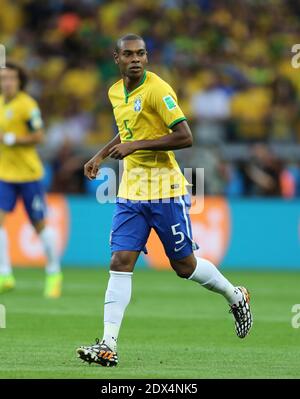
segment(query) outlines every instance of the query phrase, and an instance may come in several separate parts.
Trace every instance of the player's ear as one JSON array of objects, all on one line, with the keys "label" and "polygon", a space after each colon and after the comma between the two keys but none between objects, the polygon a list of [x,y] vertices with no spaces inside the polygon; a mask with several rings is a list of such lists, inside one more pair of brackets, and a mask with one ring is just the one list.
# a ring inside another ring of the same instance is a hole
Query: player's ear
[{"label": "player's ear", "polygon": [[114,50],[113,56],[115,64],[119,64],[119,55],[116,50],[115,52]]}]

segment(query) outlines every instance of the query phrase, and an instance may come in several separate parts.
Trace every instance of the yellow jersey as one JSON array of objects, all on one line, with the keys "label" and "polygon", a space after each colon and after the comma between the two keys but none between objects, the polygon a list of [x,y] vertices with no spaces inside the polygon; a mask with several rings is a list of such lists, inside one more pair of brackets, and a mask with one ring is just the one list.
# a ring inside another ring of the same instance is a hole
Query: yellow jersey
[{"label": "yellow jersey", "polygon": [[[34,131],[42,128],[43,124],[39,108],[35,100],[23,91],[20,91],[17,95],[8,102],[4,103],[4,97],[0,95],[0,134],[11,132],[18,137],[29,135]],[[4,144],[0,144],[0,179],[9,182],[26,182],[38,180],[43,176],[43,166],[36,150],[35,145],[18,145],[8,146]]]},{"label": "yellow jersey", "polygon": [[[158,139],[165,135],[174,134],[171,129],[175,124],[186,119],[178,104],[175,92],[169,85],[154,73],[145,71],[139,86],[130,92],[127,91],[122,78],[109,88],[108,95],[112,105],[115,118],[122,143],[130,141]],[[118,193],[118,197],[134,200],[147,200],[176,197],[187,193],[186,185],[189,184],[183,175],[172,151],[138,150],[124,158],[124,170]]]}]

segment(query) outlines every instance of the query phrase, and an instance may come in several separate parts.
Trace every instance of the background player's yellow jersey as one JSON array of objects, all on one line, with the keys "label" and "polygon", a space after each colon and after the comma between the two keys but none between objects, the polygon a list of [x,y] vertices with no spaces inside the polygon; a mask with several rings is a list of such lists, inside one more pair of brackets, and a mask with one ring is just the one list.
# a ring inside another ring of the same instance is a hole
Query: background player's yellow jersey
[{"label": "background player's yellow jersey", "polygon": [[[41,128],[43,124],[40,113],[39,107],[34,99],[24,92],[21,91],[12,99],[5,104],[3,96],[0,96],[0,133],[12,132],[18,137],[29,135],[34,131]],[[18,145],[8,146],[0,143],[0,179],[9,182],[26,182],[38,180],[43,176],[43,167],[34,145]]]},{"label": "background player's yellow jersey", "polygon": [[[171,128],[177,123],[186,119],[177,102],[176,94],[168,84],[152,72],[145,71],[142,81],[135,89],[128,93],[122,79],[115,83],[109,90],[108,94],[113,107],[113,111],[120,135],[121,142],[158,139],[164,135],[173,134]],[[119,197],[135,200],[146,200],[179,196],[187,193],[186,187],[188,183],[181,172],[172,151],[139,150],[124,158],[124,171],[118,193]]]}]

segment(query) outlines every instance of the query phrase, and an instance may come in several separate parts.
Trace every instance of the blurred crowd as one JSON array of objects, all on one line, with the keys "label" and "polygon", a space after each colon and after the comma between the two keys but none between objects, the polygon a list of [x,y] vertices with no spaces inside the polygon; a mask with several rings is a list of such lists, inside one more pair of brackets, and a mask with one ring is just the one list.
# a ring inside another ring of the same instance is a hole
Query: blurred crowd
[{"label": "blurred crowd", "polygon": [[101,145],[112,138],[116,129],[107,95],[107,88],[120,77],[112,58],[112,54],[116,39],[125,33],[134,32],[144,37],[149,54],[149,70],[157,73],[174,87],[193,131],[195,145],[190,149],[177,152],[182,167],[203,167],[205,171],[205,189],[207,194],[225,194],[229,196],[283,196],[289,198],[300,196],[300,71],[291,66],[291,47],[299,41],[300,25],[300,2],[292,0],[132,0],[128,2],[120,0],[1,0],[0,27],[0,42],[5,44],[8,57],[26,67],[32,77],[27,90],[39,101],[46,125],[47,141],[41,151],[46,167],[46,183],[49,190],[69,193],[92,192],[94,187],[83,178],[82,165]]}]

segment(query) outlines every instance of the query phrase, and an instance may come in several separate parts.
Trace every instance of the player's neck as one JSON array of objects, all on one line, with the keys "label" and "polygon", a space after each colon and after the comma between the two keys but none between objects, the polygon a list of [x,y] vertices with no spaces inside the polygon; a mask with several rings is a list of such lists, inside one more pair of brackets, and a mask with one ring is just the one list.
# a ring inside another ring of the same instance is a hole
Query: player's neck
[{"label": "player's neck", "polygon": [[18,94],[18,92],[12,94],[8,93],[3,93],[4,103],[7,103],[13,100]]},{"label": "player's neck", "polygon": [[144,77],[144,73],[146,72],[143,72],[143,73],[139,78],[135,79],[130,78],[127,76],[123,76],[123,81],[126,89],[128,93],[129,93],[135,89],[142,81]]}]

